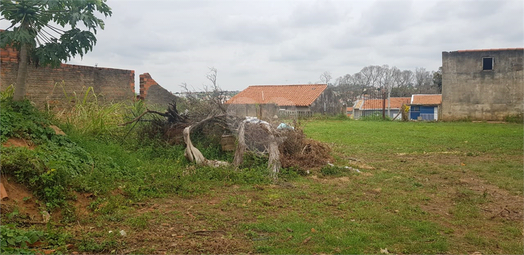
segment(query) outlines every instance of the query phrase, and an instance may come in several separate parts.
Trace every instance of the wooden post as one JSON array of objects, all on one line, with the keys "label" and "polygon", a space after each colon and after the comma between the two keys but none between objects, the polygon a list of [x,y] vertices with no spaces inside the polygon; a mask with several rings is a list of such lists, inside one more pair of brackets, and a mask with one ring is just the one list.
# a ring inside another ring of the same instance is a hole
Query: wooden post
[{"label": "wooden post", "polygon": [[385,119],[385,108],[386,94],[384,90],[383,92],[383,104],[382,115],[384,121]]}]

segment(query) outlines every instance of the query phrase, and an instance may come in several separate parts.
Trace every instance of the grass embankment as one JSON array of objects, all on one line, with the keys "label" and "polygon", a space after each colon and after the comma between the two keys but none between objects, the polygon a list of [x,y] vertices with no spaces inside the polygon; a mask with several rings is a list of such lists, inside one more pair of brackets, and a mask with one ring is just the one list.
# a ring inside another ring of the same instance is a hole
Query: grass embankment
[{"label": "grass embankment", "polygon": [[[475,123],[414,123],[322,120],[305,123],[305,131],[310,137],[333,145],[336,167],[327,167],[308,176],[298,176],[293,170],[283,169],[278,183],[271,183],[263,162],[257,162],[238,171],[228,168],[215,169],[196,167],[185,160],[182,146],[169,146],[150,139],[129,126],[117,127],[130,112],[140,112],[141,106],[113,106],[111,111],[85,106],[81,122],[71,112],[58,116],[47,115],[32,111],[16,116],[19,109],[32,109],[27,105],[8,107],[2,106],[2,142],[13,136],[35,141],[35,149],[2,147],[2,176],[24,183],[33,189],[34,195],[2,215],[4,222],[16,224],[2,227],[2,240],[12,239],[12,244],[2,242],[3,252],[20,252],[23,236],[42,241],[39,247],[22,251],[52,249],[60,252],[120,253],[379,253],[385,249],[393,253],[520,253],[523,247],[522,238],[522,125]],[[28,219],[21,213],[28,202],[36,200],[41,209],[51,212],[51,221],[44,226],[39,224],[27,225]],[[207,158],[231,159],[231,155],[220,153],[214,148],[200,147]],[[53,123],[65,130],[68,137],[59,137],[45,127]],[[359,169],[360,173],[343,167],[348,166]],[[31,116],[27,123],[19,120]],[[52,216],[60,212],[62,217]]]}]

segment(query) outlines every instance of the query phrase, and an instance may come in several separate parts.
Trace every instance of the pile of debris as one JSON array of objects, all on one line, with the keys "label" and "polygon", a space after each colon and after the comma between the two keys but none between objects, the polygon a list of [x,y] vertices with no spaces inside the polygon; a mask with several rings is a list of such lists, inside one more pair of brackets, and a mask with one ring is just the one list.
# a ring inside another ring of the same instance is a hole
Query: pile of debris
[{"label": "pile of debris", "polygon": [[333,161],[331,154],[331,149],[326,144],[307,138],[301,129],[296,129],[292,130],[286,130],[281,134],[283,137],[283,141],[280,145],[281,159],[282,167],[287,168],[292,167],[300,171],[322,168],[328,164],[328,162]]},{"label": "pile of debris", "polygon": [[283,123],[277,123],[273,124],[253,117],[240,118],[226,114],[211,115],[199,121],[191,121],[186,117],[178,113],[174,102],[165,113],[147,110],[132,121],[122,124],[125,125],[137,122],[149,112],[164,117],[163,121],[157,118],[151,125],[157,132],[161,132],[164,139],[172,144],[183,141],[186,146],[185,155],[188,160],[197,164],[215,167],[231,165],[231,163],[222,161],[206,159],[192,141],[190,136],[196,132],[205,133],[209,136],[221,137],[225,134],[227,138],[235,137],[234,158],[232,165],[238,167],[242,165],[246,152],[250,152],[260,156],[268,158],[268,169],[271,177],[276,179],[281,167],[288,168],[293,168],[299,171],[304,171],[324,167],[332,159],[330,155],[330,147],[315,140],[307,139],[302,130]]}]

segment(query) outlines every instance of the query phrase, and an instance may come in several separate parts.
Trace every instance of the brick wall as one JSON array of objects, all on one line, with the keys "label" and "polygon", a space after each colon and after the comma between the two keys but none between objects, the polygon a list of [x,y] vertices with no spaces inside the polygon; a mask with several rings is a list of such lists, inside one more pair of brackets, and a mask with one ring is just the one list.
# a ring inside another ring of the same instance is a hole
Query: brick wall
[{"label": "brick wall", "polygon": [[156,105],[162,107],[167,107],[171,103],[176,100],[176,96],[162,87],[153,79],[149,73],[145,73],[140,75],[140,98],[144,100],[149,105]]},{"label": "brick wall", "polygon": [[[102,102],[108,102],[128,100],[134,98],[134,87],[135,83],[134,78],[135,74],[133,70],[128,70],[75,65],[63,64],[57,68],[29,66],[28,71],[26,96],[39,106],[74,99],[76,94],[80,99],[90,87],[98,97],[98,100]],[[0,66],[1,70],[0,83],[0,89],[6,89],[10,84],[15,84],[18,70],[18,53],[12,48],[0,49]]]}]

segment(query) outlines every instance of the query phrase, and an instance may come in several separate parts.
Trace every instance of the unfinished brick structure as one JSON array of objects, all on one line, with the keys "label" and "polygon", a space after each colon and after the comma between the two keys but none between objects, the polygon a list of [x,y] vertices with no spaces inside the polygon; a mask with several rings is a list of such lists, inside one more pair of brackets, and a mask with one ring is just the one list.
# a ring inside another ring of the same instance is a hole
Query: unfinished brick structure
[{"label": "unfinished brick structure", "polygon": [[[97,96],[97,99],[102,102],[107,102],[127,100],[133,99],[135,94],[134,89],[135,84],[134,77],[134,70],[129,70],[62,64],[57,68],[29,66],[28,71],[26,84],[27,88],[26,96],[39,106],[43,106],[66,100],[75,100],[75,94],[79,96],[84,94],[90,87]],[[1,68],[0,87],[3,90],[10,85],[15,84],[18,70],[18,52],[12,48],[0,49],[1,60],[0,61]]]},{"label": "unfinished brick structure", "polygon": [[511,49],[467,50],[442,53],[442,120],[470,119],[475,120],[502,120],[508,116],[523,114],[524,86],[524,77],[523,64],[524,48],[513,48]]},{"label": "unfinished brick structure", "polygon": [[149,73],[145,73],[140,75],[140,98],[145,101],[149,105],[154,105],[163,107],[167,107],[168,105],[176,100],[176,96],[162,87],[153,79]]}]

